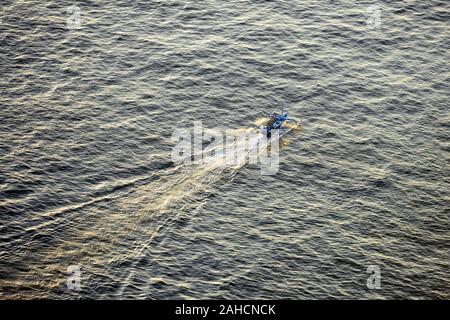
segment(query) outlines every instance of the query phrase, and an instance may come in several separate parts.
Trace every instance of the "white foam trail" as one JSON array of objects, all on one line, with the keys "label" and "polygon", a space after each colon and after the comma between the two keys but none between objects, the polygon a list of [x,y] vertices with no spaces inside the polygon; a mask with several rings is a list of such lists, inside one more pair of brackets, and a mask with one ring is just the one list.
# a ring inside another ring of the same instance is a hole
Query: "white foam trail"
[{"label": "white foam trail", "polygon": [[[149,184],[139,187],[132,199],[124,199],[123,207],[132,207],[135,211],[132,217],[128,216],[124,223],[128,224],[133,223],[139,226],[142,221],[155,221],[156,225],[149,230],[142,230],[143,234],[148,234],[148,238],[144,242],[140,242],[125,258],[135,261],[133,267],[138,264],[140,259],[146,257],[146,250],[160,233],[162,229],[167,227],[179,219],[184,214],[196,214],[201,208],[210,194],[214,192],[215,188],[220,180],[227,182],[231,181],[237,173],[249,160],[253,156],[257,158],[267,149],[268,145],[278,138],[276,135],[270,139],[264,139],[263,135],[253,129],[243,131],[238,131],[236,136],[229,140],[220,150],[217,146],[210,148],[205,148],[204,155],[210,155],[213,150],[215,155],[201,158],[188,164],[181,164],[177,166],[165,169],[157,173],[159,179],[153,181]],[[133,275],[130,271],[123,285],[128,283]],[[229,154],[234,154],[234,150],[238,152],[235,158],[230,160]],[[241,139],[244,134],[247,139]],[[125,285],[120,291],[125,290]]]}]

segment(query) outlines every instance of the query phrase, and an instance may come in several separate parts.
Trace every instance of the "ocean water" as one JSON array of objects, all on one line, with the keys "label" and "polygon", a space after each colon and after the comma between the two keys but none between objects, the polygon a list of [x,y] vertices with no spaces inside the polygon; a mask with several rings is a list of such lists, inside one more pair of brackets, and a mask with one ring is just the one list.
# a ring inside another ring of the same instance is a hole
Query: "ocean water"
[{"label": "ocean water", "polygon": [[[9,299],[221,299],[450,299],[449,255],[449,57],[449,1],[299,1],[215,0],[193,1],[4,1],[1,6],[0,45],[0,299]],[[227,167],[175,165],[170,159],[174,143],[170,138],[176,128],[192,128],[195,121],[201,121],[204,127],[243,130],[254,127],[256,120],[276,109],[283,100],[290,115],[302,120],[301,131],[287,135],[280,150],[280,163],[277,175],[261,175],[259,166],[245,164]],[[380,268],[380,287],[372,290],[367,286],[369,265]],[[81,269],[79,291],[67,288],[71,265]]]}]

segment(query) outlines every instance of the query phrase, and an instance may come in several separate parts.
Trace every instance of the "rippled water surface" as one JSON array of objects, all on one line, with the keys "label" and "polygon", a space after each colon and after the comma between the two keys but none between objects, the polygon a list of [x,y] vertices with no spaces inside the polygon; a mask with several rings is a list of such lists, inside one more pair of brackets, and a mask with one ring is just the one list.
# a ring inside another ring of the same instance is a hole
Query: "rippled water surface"
[{"label": "rippled water surface", "polygon": [[[0,28],[0,89],[0,298],[128,298],[151,299],[234,298],[343,299],[382,298],[450,299],[449,238],[449,7],[448,1],[273,1],[241,0],[219,1],[84,1],[77,4],[81,11],[81,29],[68,29],[71,1],[2,1]],[[257,165],[218,167],[212,165],[176,166],[171,162],[172,134],[176,128],[192,128],[194,120],[201,120],[205,127],[244,130],[253,127],[256,119],[277,108],[279,101],[284,101],[290,114],[303,121],[302,131],[287,136],[281,149],[279,172],[275,176],[261,175]],[[70,291],[66,285],[68,266],[81,266],[81,291]],[[367,289],[369,265],[380,266],[382,289]]]}]

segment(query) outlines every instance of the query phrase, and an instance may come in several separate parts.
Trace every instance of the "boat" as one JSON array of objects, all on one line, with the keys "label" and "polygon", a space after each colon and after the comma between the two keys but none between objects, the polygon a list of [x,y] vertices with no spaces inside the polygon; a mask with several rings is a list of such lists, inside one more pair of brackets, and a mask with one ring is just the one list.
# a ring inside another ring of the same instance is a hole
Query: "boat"
[{"label": "boat", "polygon": [[284,135],[299,125],[299,121],[288,117],[288,113],[284,111],[284,105],[285,104],[281,103],[281,113],[273,112],[268,119],[260,128],[261,133],[267,136],[267,138],[271,138],[272,132],[274,130],[279,130],[279,137]]}]

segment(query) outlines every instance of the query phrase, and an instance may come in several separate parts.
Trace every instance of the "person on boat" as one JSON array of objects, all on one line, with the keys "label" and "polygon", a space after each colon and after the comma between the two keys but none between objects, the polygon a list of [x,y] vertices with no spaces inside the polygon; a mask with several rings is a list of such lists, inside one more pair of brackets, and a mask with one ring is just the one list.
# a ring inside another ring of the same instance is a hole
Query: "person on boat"
[{"label": "person on boat", "polygon": [[267,136],[269,139],[271,137],[271,133],[272,129],[279,129],[283,123],[287,120],[287,113],[282,114],[272,113],[269,120],[264,128],[266,130]]}]

